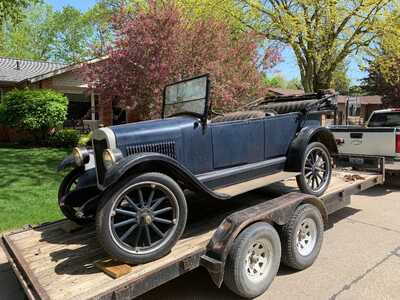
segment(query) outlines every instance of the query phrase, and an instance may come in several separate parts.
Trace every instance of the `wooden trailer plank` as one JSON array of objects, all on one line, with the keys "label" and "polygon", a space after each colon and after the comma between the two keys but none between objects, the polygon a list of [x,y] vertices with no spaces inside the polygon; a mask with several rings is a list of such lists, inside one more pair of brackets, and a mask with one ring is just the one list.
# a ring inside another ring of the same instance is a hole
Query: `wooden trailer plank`
[{"label": "wooden trailer plank", "polygon": [[[198,211],[198,224],[195,217],[189,225],[183,236],[168,255],[156,261],[142,265],[132,266],[132,271],[121,277],[114,279],[95,267],[96,261],[108,259],[96,240],[94,227],[83,228],[71,233],[64,229],[69,221],[62,221],[10,234],[3,238],[17,274],[32,299],[38,298],[55,300],[77,299],[131,299],[198,266],[200,261],[200,257],[205,251],[206,247],[216,228],[224,218],[232,212],[252,205],[266,201],[276,195],[298,190],[294,179],[289,179],[282,183],[275,184],[259,190],[251,192],[228,201],[215,203],[211,208],[206,206]],[[337,201],[332,201],[332,208],[329,200],[340,198],[347,202],[350,194],[365,189],[382,181],[382,176],[371,173],[361,173],[361,178],[354,177],[355,181],[350,181],[344,176],[352,173],[348,171],[334,171],[330,186],[325,194],[321,197],[331,211],[344,204]],[[204,215],[209,215],[214,212],[214,217],[204,222]]]}]

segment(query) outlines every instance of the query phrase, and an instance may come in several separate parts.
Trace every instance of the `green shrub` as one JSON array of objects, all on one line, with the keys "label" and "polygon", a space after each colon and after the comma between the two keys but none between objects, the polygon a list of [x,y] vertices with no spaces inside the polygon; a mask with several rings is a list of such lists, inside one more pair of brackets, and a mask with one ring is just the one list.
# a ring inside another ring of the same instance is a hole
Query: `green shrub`
[{"label": "green shrub", "polygon": [[48,145],[52,147],[73,147],[77,146],[80,139],[80,132],[74,129],[60,129],[50,136],[48,140]]},{"label": "green shrub", "polygon": [[56,128],[61,126],[65,120],[67,115],[68,100],[65,96],[57,92],[50,90],[32,90],[26,89],[24,90],[14,90],[5,94],[2,105],[2,122],[7,126],[30,131],[35,137],[38,142],[43,143],[46,139],[51,128]]},{"label": "green shrub", "polygon": [[90,145],[92,138],[92,132],[90,132],[86,134],[82,134],[80,137],[78,144],[78,146],[86,146]]}]

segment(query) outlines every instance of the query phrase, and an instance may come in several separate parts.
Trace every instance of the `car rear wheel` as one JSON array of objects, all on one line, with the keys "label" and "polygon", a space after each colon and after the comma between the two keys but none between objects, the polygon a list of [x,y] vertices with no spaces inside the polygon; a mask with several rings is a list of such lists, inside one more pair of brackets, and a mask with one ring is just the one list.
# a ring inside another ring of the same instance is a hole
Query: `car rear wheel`
[{"label": "car rear wheel", "polygon": [[266,291],[274,279],[279,268],[281,256],[281,245],[279,236],[275,229],[270,224],[263,222],[258,222],[243,230],[235,240],[227,259],[224,276],[224,282],[229,289],[238,295],[245,298],[253,298],[258,296]]},{"label": "car rear wheel", "polygon": [[107,253],[116,260],[133,264],[140,264],[155,260],[167,254],[180,238],[185,228],[187,216],[187,205],[183,191],[173,179],[161,173],[146,173],[124,181],[118,184],[105,194],[97,212],[96,221],[97,234],[99,241]]},{"label": "car rear wheel", "polygon": [[298,186],[302,192],[316,196],[320,196],[325,192],[329,185],[331,178],[332,171],[331,168],[331,158],[328,149],[321,143],[317,142],[313,142],[308,145],[304,153],[302,160],[301,170],[301,174],[296,177]]},{"label": "car rear wheel", "polygon": [[76,168],[66,175],[60,185],[58,192],[58,203],[61,211],[66,218],[80,225],[85,225],[93,222],[93,218],[88,218],[84,216],[80,216],[78,213],[78,209],[86,202],[86,199],[79,198],[73,199],[74,201],[67,203],[66,198],[68,194],[77,190],[79,177],[81,177],[84,173],[84,169],[80,168]]}]

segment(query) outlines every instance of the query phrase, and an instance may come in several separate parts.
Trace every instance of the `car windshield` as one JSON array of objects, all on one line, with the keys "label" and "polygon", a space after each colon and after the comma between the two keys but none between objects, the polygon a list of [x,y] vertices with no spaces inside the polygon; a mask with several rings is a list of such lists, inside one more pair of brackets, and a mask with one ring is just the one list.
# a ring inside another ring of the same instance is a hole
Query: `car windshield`
[{"label": "car windshield", "polygon": [[386,113],[377,113],[373,114],[369,122],[368,127],[400,127],[400,112],[388,112]]},{"label": "car windshield", "polygon": [[196,78],[167,86],[165,90],[164,109],[164,118],[170,117],[170,116],[188,113],[200,116],[203,116],[205,113],[207,102],[207,84],[208,80],[207,76],[204,76]]}]

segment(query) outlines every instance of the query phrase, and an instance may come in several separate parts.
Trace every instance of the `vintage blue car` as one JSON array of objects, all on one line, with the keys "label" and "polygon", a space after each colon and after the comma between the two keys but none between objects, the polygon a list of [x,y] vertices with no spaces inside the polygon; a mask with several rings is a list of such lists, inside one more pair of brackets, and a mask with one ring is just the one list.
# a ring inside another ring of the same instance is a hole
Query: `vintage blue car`
[{"label": "vintage blue car", "polygon": [[168,253],[183,233],[186,224],[187,214],[186,189],[216,200],[227,200],[236,195],[291,177],[296,177],[300,191],[318,196],[322,194],[328,186],[331,178],[331,153],[337,153],[335,140],[329,130],[310,120],[308,110],[277,114],[265,105],[259,105],[249,110],[209,118],[211,110],[209,75],[198,77],[168,85],[164,91],[162,119],[101,128],[93,132],[93,150],[75,148],[72,154],[61,163],[60,170],[70,165],[74,168],[64,179],[59,190],[59,204],[66,217],[80,224],[96,221],[98,239],[106,251],[115,259],[129,263],[145,263],[161,257]]}]

